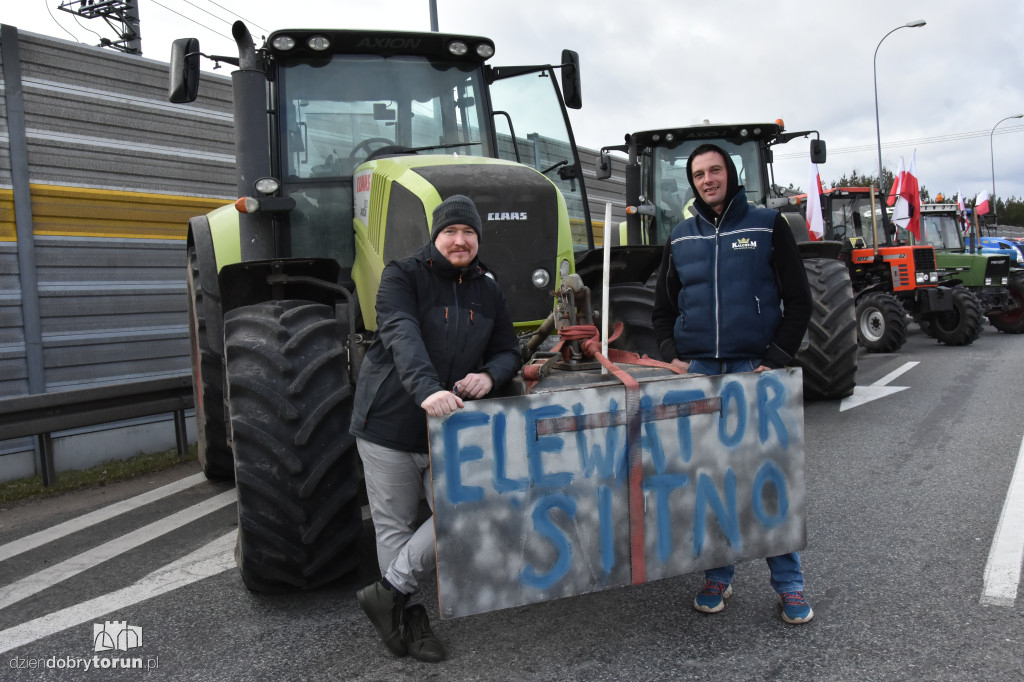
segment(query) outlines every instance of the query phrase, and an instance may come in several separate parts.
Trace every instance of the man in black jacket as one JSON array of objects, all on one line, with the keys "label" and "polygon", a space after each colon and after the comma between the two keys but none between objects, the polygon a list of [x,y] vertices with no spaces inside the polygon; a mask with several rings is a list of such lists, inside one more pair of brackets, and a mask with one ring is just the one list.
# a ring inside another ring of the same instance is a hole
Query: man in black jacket
[{"label": "man in black jacket", "polygon": [[[687,161],[687,174],[694,193],[694,215],[675,226],[666,244],[656,286],[652,324],[663,359],[690,373],[711,375],[781,368],[790,364],[800,345],[810,319],[813,304],[805,271],[794,237],[785,219],[776,211],[749,205],[731,156],[718,146],[707,143],[696,148]],[[799,552],[768,558],[772,586],[779,595],[784,621],[801,624],[813,619],[813,612],[803,593],[804,583]],[[695,598],[694,609],[707,613],[718,613],[731,593],[732,565],[705,571],[705,584]]]},{"label": "man in black jacket", "polygon": [[392,653],[430,662],[444,660],[444,649],[431,630],[418,590],[420,578],[435,568],[434,533],[432,519],[416,527],[419,500],[429,488],[430,476],[426,416],[445,416],[464,406],[463,400],[482,398],[511,379],[520,368],[521,358],[508,306],[498,285],[477,258],[483,223],[470,198],[453,194],[433,211],[431,242],[409,257],[391,262],[383,271],[376,303],[378,333],[362,365],[355,395],[351,432],[355,436],[363,465],[382,579],[357,592],[357,599]]}]

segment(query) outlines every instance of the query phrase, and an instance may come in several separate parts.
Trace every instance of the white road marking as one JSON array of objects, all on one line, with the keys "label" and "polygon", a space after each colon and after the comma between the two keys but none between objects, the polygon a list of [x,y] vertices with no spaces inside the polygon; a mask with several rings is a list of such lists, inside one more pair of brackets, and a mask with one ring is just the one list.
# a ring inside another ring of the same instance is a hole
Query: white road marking
[{"label": "white road marking", "polygon": [[184,490],[206,480],[205,475],[199,473],[120,502],[110,505],[25,537],[0,546],[0,562],[71,534],[160,499]]},{"label": "white road marking", "polygon": [[232,489],[115,539],[6,586],[0,587],[0,610],[46,589],[51,586],[165,534],[178,529],[184,525],[236,502],[236,489]]},{"label": "white road marking", "polygon": [[986,566],[982,594],[979,602],[985,605],[1014,606],[1020,581],[1022,564],[1024,560],[1024,438],[1022,440],[1015,467],[1001,513]]},{"label": "white road marking", "polygon": [[233,549],[237,532],[232,531],[188,555],[148,575],[132,585],[96,598],[35,619],[0,632],[0,654],[62,631],[73,626],[97,620],[105,615],[218,574],[234,567]]},{"label": "white road marking", "polygon": [[888,386],[889,383],[919,364],[916,360],[906,363],[870,386],[855,386],[853,394],[843,399],[840,405],[840,412],[857,407],[877,399],[888,396],[910,388],[906,386]]}]

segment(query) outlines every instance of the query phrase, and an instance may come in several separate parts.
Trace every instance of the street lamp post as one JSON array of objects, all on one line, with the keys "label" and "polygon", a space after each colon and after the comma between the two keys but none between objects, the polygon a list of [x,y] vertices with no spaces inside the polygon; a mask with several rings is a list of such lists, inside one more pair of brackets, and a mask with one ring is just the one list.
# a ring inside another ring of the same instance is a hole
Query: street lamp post
[{"label": "street lamp post", "polygon": [[876,129],[878,152],[879,174],[879,190],[885,195],[882,160],[878,106],[877,77],[877,56],[878,50],[885,39],[894,32],[904,27],[914,28],[926,25],[926,21],[922,19],[907,22],[907,23],[890,30],[879,42],[874,53],[873,67],[874,85],[876,124]]},{"label": "street lamp post", "polygon": [[1024,118],[1024,114],[1016,114],[1002,119],[993,126],[990,136],[990,150],[992,181],[992,193],[991,198],[994,224],[998,225],[997,206],[995,191],[994,155],[993,138],[996,127],[1003,122],[1007,120]]}]

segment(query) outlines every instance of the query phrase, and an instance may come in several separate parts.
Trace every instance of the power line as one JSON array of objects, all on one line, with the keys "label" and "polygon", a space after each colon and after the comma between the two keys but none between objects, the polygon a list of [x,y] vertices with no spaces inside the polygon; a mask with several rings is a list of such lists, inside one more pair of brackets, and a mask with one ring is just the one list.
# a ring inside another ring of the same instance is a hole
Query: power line
[{"label": "power line", "polygon": [[196,20],[166,6],[156,0],[149,0],[154,4],[180,17],[201,27],[226,39],[230,41],[234,39]]},{"label": "power line", "polygon": [[213,0],[207,0],[212,4],[227,12],[232,15],[237,17],[241,19],[247,23],[267,33],[271,33],[269,30],[261,26],[255,22],[245,17],[243,17],[235,12],[219,4]]},{"label": "power line", "polygon": [[[955,141],[988,136],[992,134],[990,130],[975,131],[949,134],[891,142],[882,145],[883,149],[900,148]],[[845,147],[833,148],[828,149],[829,155],[873,151],[877,149],[876,144],[868,144]],[[1007,126],[996,131],[996,135],[1007,134],[1024,130],[1024,125]],[[791,153],[777,154],[776,158],[782,159],[793,158],[801,158],[807,155],[803,151]]]}]

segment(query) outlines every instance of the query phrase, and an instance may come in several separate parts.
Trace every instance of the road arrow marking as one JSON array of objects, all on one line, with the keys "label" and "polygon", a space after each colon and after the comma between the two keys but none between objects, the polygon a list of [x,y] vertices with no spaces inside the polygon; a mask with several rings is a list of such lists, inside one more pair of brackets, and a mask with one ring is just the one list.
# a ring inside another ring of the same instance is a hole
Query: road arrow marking
[{"label": "road arrow marking", "polygon": [[840,412],[857,407],[864,404],[899,392],[908,389],[908,386],[888,386],[888,384],[920,363],[916,361],[906,363],[899,368],[869,386],[855,386],[853,394],[841,401]]}]

